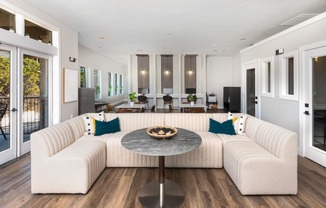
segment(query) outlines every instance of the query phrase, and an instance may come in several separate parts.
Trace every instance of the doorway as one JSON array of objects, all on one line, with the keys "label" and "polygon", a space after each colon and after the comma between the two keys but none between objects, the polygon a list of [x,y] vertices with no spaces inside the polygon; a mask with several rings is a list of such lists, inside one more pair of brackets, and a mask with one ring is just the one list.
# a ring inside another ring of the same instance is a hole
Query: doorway
[{"label": "doorway", "polygon": [[0,128],[1,132],[0,137],[0,164],[4,163],[15,158],[17,154],[17,125],[10,125],[17,123],[17,116],[16,112],[17,96],[16,98],[17,91],[15,75],[16,67],[16,48],[8,45],[1,44],[0,47]]},{"label": "doorway", "polygon": [[310,159],[326,167],[326,90],[326,46],[324,45],[323,47],[319,47],[304,51],[304,68],[303,72],[304,82],[304,86],[306,86],[304,90],[304,97],[305,101],[303,105],[306,107],[305,110],[304,123],[303,128],[306,133],[304,136],[304,155]]},{"label": "doorway", "polygon": [[[0,165],[30,151],[30,137],[31,133],[49,126],[50,117],[49,92],[50,80],[49,75],[52,57],[42,54],[25,50],[15,47],[2,44],[0,46],[0,128]],[[19,59],[15,56],[19,53]]]},{"label": "doorway", "polygon": [[243,106],[244,112],[252,116],[260,118],[259,103],[259,91],[258,86],[259,88],[258,81],[258,61],[254,61],[243,64],[243,69],[244,87],[243,85],[244,92],[243,90],[244,96],[244,104]]}]

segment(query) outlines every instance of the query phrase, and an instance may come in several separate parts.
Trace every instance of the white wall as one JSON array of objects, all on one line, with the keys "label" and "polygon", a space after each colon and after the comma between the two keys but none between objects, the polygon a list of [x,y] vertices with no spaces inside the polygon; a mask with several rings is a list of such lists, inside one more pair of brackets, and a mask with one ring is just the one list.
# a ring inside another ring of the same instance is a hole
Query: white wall
[{"label": "white wall", "polygon": [[232,85],[235,86],[241,86],[241,58],[240,53],[235,54],[232,58]]},{"label": "white wall", "polygon": [[[59,42],[53,41],[54,49],[56,49],[56,55],[53,56],[53,116],[53,122],[56,123],[69,119],[71,115],[74,116],[78,115],[78,105],[77,101],[68,103],[63,103],[62,94],[62,76],[63,68],[78,69],[78,61],[74,63],[69,61],[69,57],[78,57],[78,33],[65,25],[65,24],[50,16],[24,1],[16,0],[8,0],[0,2],[1,5],[14,11],[36,22],[44,27],[54,30],[54,34],[59,34]],[[16,37],[14,33],[11,38],[13,40],[18,39],[11,44],[20,46],[29,49],[48,54],[46,51],[49,46],[45,44],[41,44],[31,39],[23,37]],[[1,39],[5,37],[2,36]]]},{"label": "white wall", "polygon": [[[61,30],[60,38],[61,40],[61,49],[59,53],[61,54],[61,66],[59,70],[63,73],[63,69],[66,68],[72,69],[74,70],[78,70],[78,33],[68,28],[66,28]],[[61,119],[59,120],[63,121],[67,120],[78,115],[78,103],[77,101],[65,103],[62,99],[61,106]],[[77,62],[70,62],[68,57],[72,57],[77,58]],[[55,83],[54,82],[54,87],[59,87],[62,86],[62,84],[59,86]],[[62,93],[63,89],[59,91]],[[63,77],[62,75],[59,77]],[[60,82],[62,83],[62,79]]]},{"label": "white wall", "polygon": [[[240,84],[238,85],[234,85],[233,80],[233,62],[232,57],[207,56],[206,63],[207,70],[206,87],[208,93],[212,92],[216,94],[217,96],[218,102],[218,106],[219,108],[223,108],[223,87],[230,86],[240,86]],[[240,77],[240,73],[235,75]],[[235,82],[237,82],[237,79],[235,79]]]},{"label": "white wall", "polygon": [[[285,53],[298,50],[300,47],[325,40],[326,34],[326,22],[325,13],[321,15],[324,18],[317,17],[307,21],[299,25],[289,29],[269,38],[246,49],[241,52],[241,61],[242,63],[257,59],[261,59],[275,55],[275,50],[283,48]],[[275,95],[273,98],[261,97],[261,117],[262,119],[276,124],[293,131],[299,133],[300,141],[300,149],[302,149],[303,137],[300,133],[301,131],[300,127],[303,128],[304,124],[300,124],[299,120],[304,113],[299,111],[303,106],[300,108],[299,104],[304,103],[304,98],[300,96],[301,92],[299,90],[299,100],[295,101],[287,100],[279,98],[279,70],[280,72],[279,63],[279,56],[275,56],[274,71],[275,69],[275,86],[274,84]],[[299,80],[298,78],[299,85],[299,89],[303,90],[303,78],[300,74],[303,74],[302,57],[300,53],[299,56]]]},{"label": "white wall", "polygon": [[[96,69],[101,70],[101,100],[107,100],[111,103],[113,104],[121,102],[128,96],[126,94],[128,87],[127,66],[126,66],[96,53],[82,46],[79,46],[79,66],[82,66],[87,67],[91,69],[91,80],[93,80],[93,70]],[[114,73],[121,74],[122,74],[124,78],[124,95],[122,95],[108,96],[108,73],[111,72],[113,77]]]}]

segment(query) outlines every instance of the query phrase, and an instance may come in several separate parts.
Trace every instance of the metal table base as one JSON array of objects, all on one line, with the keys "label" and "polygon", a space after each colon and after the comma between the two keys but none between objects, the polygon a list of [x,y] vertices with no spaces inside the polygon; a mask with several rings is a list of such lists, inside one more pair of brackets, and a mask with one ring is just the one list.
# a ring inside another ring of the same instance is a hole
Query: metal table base
[{"label": "metal table base", "polygon": [[159,180],[149,182],[144,186],[139,194],[139,200],[144,208],[156,208],[156,207],[160,208],[167,207],[171,208],[174,207],[178,207],[184,202],[185,198],[185,193],[183,189],[180,185],[173,181],[165,179],[165,156],[159,156]]}]

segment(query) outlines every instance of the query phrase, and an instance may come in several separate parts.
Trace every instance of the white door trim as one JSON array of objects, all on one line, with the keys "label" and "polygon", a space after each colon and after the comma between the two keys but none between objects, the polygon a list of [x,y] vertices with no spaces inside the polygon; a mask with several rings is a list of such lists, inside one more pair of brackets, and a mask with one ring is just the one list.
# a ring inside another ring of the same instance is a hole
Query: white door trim
[{"label": "white door trim", "polygon": [[50,127],[53,123],[53,71],[52,67],[53,65],[53,61],[51,56],[46,54],[41,53],[25,49],[18,49],[18,57],[19,57],[18,61],[19,65],[18,74],[18,81],[19,85],[18,94],[20,95],[18,99],[18,103],[20,104],[18,112],[19,112],[18,117],[17,123],[21,125],[18,125],[18,129],[20,141],[18,143],[18,150],[17,155],[18,157],[30,151],[30,141],[24,142],[23,141],[23,58],[24,54],[38,57],[49,60],[48,61],[48,115],[48,124]]},{"label": "white door trim", "polygon": [[10,148],[0,152],[0,165],[11,160],[16,158],[17,154],[17,125],[13,125],[17,123],[17,111],[15,112],[11,111],[11,109],[16,108],[17,110],[17,91],[16,93],[17,87],[16,79],[17,63],[16,59],[17,53],[17,48],[13,46],[2,44],[0,46],[1,51],[2,50],[9,51],[10,53],[10,89],[11,87],[10,94],[10,106],[8,106],[8,110],[10,110],[10,134],[8,139],[10,143]]},{"label": "white door trim", "polygon": [[256,59],[254,60],[242,63],[242,87],[241,92],[242,96],[241,101],[242,102],[241,109],[242,107],[241,111],[247,113],[247,106],[246,89],[247,85],[246,80],[246,73],[248,69],[256,68],[255,69],[255,96],[259,97],[258,98],[257,101],[258,101],[257,105],[255,107],[255,113],[257,118],[259,118],[261,117],[260,108],[261,99],[260,92],[260,84],[259,80],[260,72],[260,59]]},{"label": "white door trim", "polygon": [[[320,42],[304,46],[299,48],[299,58],[300,62],[299,67],[299,78],[301,85],[299,85],[299,120],[300,124],[299,133],[299,154],[304,157],[307,157],[322,165],[326,168],[326,152],[320,150],[312,146],[312,117],[313,111],[312,100],[313,102],[312,93],[312,87],[310,83],[312,79],[311,64],[311,57],[318,56],[317,54],[322,55],[326,55],[326,40]],[[304,114],[305,111],[311,112],[309,116]],[[324,47],[325,49],[324,51],[317,51]],[[305,106],[306,102],[310,106],[308,107]]]}]

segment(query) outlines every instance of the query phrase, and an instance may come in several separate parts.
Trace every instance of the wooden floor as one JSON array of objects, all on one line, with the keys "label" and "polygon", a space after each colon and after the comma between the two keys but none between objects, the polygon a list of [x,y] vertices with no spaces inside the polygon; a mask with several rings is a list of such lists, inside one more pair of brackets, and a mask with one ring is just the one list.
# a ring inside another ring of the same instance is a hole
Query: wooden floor
[{"label": "wooden floor", "polygon": [[[64,208],[83,207],[92,208],[99,207],[118,208],[122,207],[126,208],[141,207],[137,197],[141,187],[148,182],[157,177],[158,173],[156,168],[106,168],[86,195],[76,194],[77,195],[68,194],[56,195],[52,194],[42,195],[34,195],[30,193],[30,156],[28,155],[15,162],[0,166],[0,207],[7,208],[11,208],[22,207],[26,208],[31,207],[41,208],[46,207],[57,207]],[[224,169],[166,169],[166,177],[179,183],[186,191],[185,201],[181,207],[186,208],[206,208],[229,207],[309,207],[313,208],[326,207],[326,169],[305,158],[299,157],[299,188],[297,196],[242,196]]]}]

